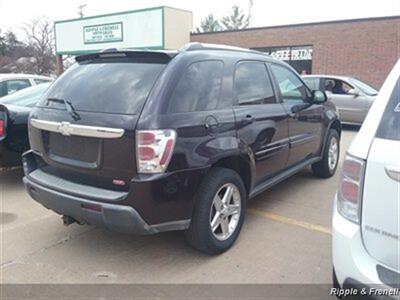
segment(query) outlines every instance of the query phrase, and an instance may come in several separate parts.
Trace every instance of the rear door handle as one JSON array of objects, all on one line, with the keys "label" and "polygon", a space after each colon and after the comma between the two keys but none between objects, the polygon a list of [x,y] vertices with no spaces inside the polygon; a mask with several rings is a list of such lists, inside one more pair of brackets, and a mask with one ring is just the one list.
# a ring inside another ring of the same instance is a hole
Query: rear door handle
[{"label": "rear door handle", "polygon": [[400,183],[400,167],[388,166],[386,168],[385,166],[385,171],[387,175],[387,176],[396,181],[399,181]]}]

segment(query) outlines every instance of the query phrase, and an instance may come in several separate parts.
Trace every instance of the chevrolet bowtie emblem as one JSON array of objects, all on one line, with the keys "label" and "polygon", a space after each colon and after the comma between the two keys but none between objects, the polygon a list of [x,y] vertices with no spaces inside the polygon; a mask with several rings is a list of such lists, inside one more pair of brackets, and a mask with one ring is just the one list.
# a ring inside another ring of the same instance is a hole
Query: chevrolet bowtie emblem
[{"label": "chevrolet bowtie emblem", "polygon": [[68,122],[63,122],[59,125],[58,130],[62,135],[66,136],[70,136],[72,134],[73,130],[73,128],[71,128],[71,124]]}]

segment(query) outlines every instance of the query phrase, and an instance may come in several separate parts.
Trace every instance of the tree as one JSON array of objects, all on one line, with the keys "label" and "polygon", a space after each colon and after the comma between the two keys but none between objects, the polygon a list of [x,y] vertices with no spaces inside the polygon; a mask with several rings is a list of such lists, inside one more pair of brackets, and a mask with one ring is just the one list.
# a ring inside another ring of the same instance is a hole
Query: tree
[{"label": "tree", "polygon": [[197,27],[196,31],[197,33],[204,32],[210,32],[221,31],[222,29],[222,28],[218,20],[215,19],[213,14],[211,13],[205,18],[201,21],[200,26],[201,27]]},{"label": "tree", "polygon": [[6,50],[7,46],[5,36],[2,35],[1,30],[0,31],[0,54],[1,56],[5,56],[6,54]]},{"label": "tree", "polygon": [[27,46],[30,50],[30,56],[36,60],[34,73],[39,74],[48,75],[52,73],[54,69],[55,60],[54,47],[54,38],[53,27],[52,22],[45,18],[40,19],[35,19],[30,22],[25,24],[23,28],[27,38]]},{"label": "tree", "polygon": [[25,57],[29,56],[29,50],[24,43],[18,40],[16,35],[13,31],[9,31],[4,34],[0,36],[0,73],[16,72],[25,71],[20,68],[18,61],[21,57]]},{"label": "tree", "polygon": [[221,22],[225,30],[234,30],[247,28],[249,25],[249,17],[237,6],[233,6],[232,9],[231,14],[222,18]]}]

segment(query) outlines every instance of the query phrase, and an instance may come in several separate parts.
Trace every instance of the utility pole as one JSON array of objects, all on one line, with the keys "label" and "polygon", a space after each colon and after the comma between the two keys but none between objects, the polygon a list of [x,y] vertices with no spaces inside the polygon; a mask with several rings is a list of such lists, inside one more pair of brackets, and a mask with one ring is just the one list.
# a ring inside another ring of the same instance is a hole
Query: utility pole
[{"label": "utility pole", "polygon": [[252,25],[252,18],[253,4],[253,0],[249,0],[248,18],[249,22],[249,27],[252,27],[253,23]]},{"label": "utility pole", "polygon": [[81,17],[79,18],[83,18],[84,16],[84,14],[83,9],[88,5],[86,4],[82,4],[78,6],[78,15]]}]

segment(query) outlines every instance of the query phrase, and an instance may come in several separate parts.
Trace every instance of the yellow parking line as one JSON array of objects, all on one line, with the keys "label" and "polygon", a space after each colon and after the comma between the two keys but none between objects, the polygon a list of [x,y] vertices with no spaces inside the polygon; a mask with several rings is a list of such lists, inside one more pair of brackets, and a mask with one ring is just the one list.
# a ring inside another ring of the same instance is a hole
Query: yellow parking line
[{"label": "yellow parking line", "polygon": [[331,234],[331,230],[329,228],[309,223],[302,221],[297,220],[283,216],[277,215],[273,213],[256,209],[250,208],[248,208],[247,211],[252,214],[266,218],[276,221],[296,226],[304,228],[310,230],[315,231],[326,234]]}]

